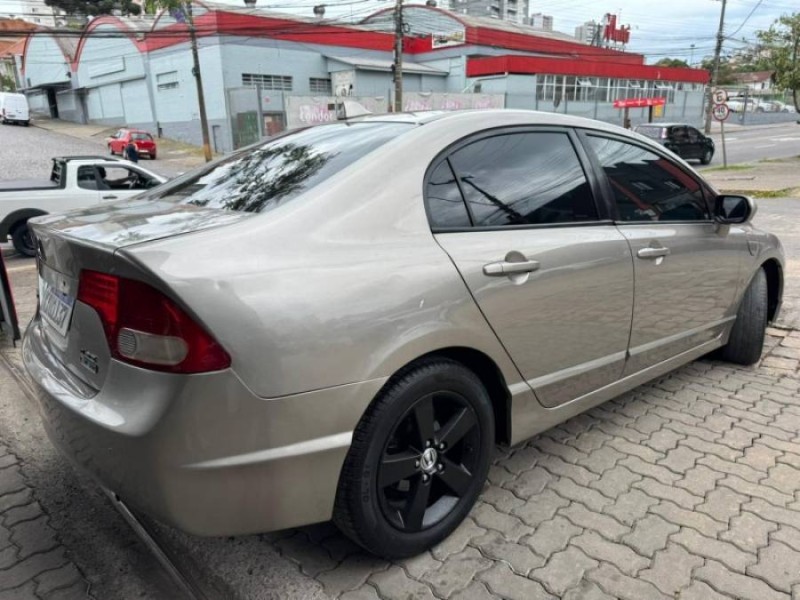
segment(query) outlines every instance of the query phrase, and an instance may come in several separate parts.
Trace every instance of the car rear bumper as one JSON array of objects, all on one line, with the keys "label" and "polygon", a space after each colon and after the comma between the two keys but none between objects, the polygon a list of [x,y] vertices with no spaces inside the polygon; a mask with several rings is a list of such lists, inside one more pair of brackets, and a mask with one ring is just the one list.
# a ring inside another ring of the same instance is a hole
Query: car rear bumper
[{"label": "car rear bumper", "polygon": [[331,517],[339,474],[358,418],[384,382],[376,380],[281,398],[264,399],[254,396],[231,370],[196,376],[180,376],[151,372],[112,360],[102,391],[91,390],[54,358],[40,321],[34,318],[23,340],[23,360],[35,384],[42,419],[51,441],[65,455],[127,503],[171,525],[197,535],[234,535],[274,530],[327,520]]}]

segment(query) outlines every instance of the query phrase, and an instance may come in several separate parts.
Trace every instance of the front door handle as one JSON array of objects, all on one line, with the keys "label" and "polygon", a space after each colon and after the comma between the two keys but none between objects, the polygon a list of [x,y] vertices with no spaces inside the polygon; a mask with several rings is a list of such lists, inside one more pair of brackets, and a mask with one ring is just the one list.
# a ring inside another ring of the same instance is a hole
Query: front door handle
[{"label": "front door handle", "polygon": [[670,253],[670,249],[665,247],[646,247],[638,250],[637,255],[639,258],[646,259],[653,259],[668,256]]},{"label": "front door handle", "polygon": [[101,197],[104,200],[113,200],[119,198],[115,195],[106,195]]},{"label": "front door handle", "polygon": [[483,266],[483,273],[488,276],[503,276],[534,272],[540,268],[540,262],[533,260],[528,260],[524,261],[516,262],[503,261],[490,263]]}]

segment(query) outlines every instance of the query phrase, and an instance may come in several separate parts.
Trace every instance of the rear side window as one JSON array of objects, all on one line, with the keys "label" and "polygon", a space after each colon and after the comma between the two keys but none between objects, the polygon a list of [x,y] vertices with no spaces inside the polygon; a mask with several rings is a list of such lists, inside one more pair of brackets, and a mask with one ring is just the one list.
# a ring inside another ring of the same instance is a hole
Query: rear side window
[{"label": "rear side window", "polygon": [[266,212],[290,201],[391,140],[413,128],[414,124],[391,122],[364,122],[360,123],[338,123],[305,129],[275,138],[235,153],[198,170],[193,171],[140,197],[151,199],[255,213]]},{"label": "rear side window", "polygon": [[641,134],[652,139],[660,139],[667,136],[664,135],[665,129],[661,127],[640,126],[635,129],[636,132]]},{"label": "rear side window", "polygon": [[471,221],[463,198],[448,160],[443,160],[429,177],[426,188],[426,198],[432,228],[457,228],[470,227]]},{"label": "rear side window", "polygon": [[588,136],[589,141],[609,181],[621,221],[699,221],[711,219],[700,183],[670,160],[636,145],[602,137]]},{"label": "rear side window", "polygon": [[566,223],[598,220],[598,214],[588,183],[575,150],[566,133],[526,132],[499,135],[479,140],[459,149],[450,156],[450,161],[466,200],[475,226],[481,227]]}]

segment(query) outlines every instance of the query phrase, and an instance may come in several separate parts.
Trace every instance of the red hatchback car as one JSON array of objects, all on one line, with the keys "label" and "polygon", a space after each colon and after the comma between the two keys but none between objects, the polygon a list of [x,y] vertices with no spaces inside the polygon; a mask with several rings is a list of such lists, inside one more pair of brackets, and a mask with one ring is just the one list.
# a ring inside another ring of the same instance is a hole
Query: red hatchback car
[{"label": "red hatchback car", "polygon": [[111,155],[117,154],[124,155],[124,150],[129,142],[133,142],[140,156],[145,155],[154,160],[157,156],[157,148],[156,143],[152,135],[146,131],[130,129],[120,129],[117,133],[108,140],[108,148]]}]

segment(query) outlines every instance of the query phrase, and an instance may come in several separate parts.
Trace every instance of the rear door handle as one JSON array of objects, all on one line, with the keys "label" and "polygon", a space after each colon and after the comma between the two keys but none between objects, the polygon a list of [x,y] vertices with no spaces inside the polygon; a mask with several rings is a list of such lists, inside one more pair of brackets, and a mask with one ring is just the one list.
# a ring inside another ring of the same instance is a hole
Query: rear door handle
[{"label": "rear door handle", "polygon": [[533,260],[526,260],[528,261],[515,262],[503,261],[490,263],[483,266],[483,273],[488,276],[505,276],[509,275],[534,272],[540,268],[540,262]]},{"label": "rear door handle", "polygon": [[110,200],[117,199],[117,196],[115,195],[106,195],[101,197],[104,200]]},{"label": "rear door handle", "polygon": [[670,255],[670,249],[665,247],[646,247],[638,250],[637,255],[639,258],[646,259],[653,259],[662,257]]}]

